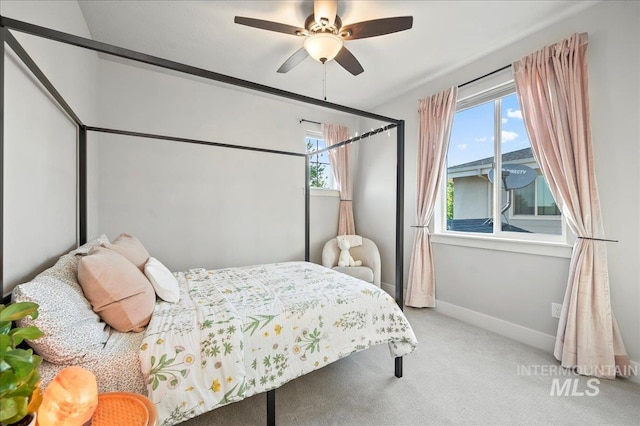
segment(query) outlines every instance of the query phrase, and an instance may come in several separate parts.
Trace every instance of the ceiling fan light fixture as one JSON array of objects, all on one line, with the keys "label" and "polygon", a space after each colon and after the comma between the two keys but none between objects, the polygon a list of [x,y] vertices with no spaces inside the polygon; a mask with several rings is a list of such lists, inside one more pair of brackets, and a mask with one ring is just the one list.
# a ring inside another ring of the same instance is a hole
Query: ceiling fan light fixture
[{"label": "ceiling fan light fixture", "polygon": [[333,59],[343,47],[343,40],[338,36],[332,33],[324,32],[326,33],[317,33],[310,36],[304,41],[304,47],[311,57],[320,62],[325,63]]}]

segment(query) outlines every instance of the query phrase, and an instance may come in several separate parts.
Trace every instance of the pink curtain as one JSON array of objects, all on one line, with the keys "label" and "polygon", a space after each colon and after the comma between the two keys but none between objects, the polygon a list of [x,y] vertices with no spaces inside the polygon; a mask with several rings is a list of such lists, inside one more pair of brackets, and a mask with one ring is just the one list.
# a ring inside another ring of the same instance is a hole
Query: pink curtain
[{"label": "pink curtain", "polygon": [[[334,177],[340,191],[339,218],[338,235],[356,235],[352,203],[352,185],[350,169],[350,145],[344,145],[329,151],[329,155]],[[347,127],[339,125],[323,124],[322,129],[325,142],[328,147],[335,144],[349,139],[349,132]]]},{"label": "pink curtain", "polygon": [[436,198],[441,182],[444,169],[449,139],[456,107],[457,87],[452,87],[430,97],[420,100],[418,110],[420,122],[418,146],[417,151],[418,158],[417,171],[417,225],[411,259],[406,300],[406,305],[414,307],[435,307],[435,278],[432,255],[431,237],[427,227],[431,219]]},{"label": "pink curtain", "polygon": [[598,192],[595,176],[589,113],[587,61],[588,34],[574,34],[570,38],[542,49],[514,63],[515,81],[525,124],[531,140],[532,149],[552,193],[571,229],[578,237],[573,249],[567,286],[556,338],[554,354],[564,367],[574,368],[582,374],[608,378],[627,374],[629,360],[611,309],[606,245]]}]

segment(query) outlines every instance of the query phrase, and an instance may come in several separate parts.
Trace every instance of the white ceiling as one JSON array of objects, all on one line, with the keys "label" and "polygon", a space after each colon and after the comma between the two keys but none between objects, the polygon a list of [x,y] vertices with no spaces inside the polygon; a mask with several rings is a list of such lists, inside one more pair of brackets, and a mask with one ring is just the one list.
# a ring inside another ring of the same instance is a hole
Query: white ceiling
[{"label": "white ceiling", "polygon": [[[386,17],[412,15],[414,19],[413,28],[407,31],[367,39],[347,41],[346,45],[364,67],[364,73],[354,77],[332,60],[326,66],[326,88],[328,101],[363,109],[369,109],[418,85],[493,51],[558,18],[575,12],[595,2],[570,0],[472,1],[339,1],[338,12],[344,24]],[[302,46],[302,38],[234,24],[234,16],[245,16],[303,27],[305,19],[313,10],[313,0],[267,1],[172,1],[80,0],[80,5],[93,39],[255,82],[321,99],[323,92],[323,66],[309,57],[287,74],[275,72],[287,58]]]}]

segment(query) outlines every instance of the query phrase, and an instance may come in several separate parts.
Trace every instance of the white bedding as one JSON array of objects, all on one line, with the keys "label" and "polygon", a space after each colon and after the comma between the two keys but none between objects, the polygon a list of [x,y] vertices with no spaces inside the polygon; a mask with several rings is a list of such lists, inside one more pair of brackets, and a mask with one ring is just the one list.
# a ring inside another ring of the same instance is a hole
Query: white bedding
[{"label": "white bedding", "polygon": [[181,289],[181,300],[176,305],[159,300],[140,347],[140,361],[149,396],[157,406],[161,424],[174,424],[232,402],[278,387],[291,380],[350,354],[377,344],[388,343],[392,356],[402,356],[414,351],[417,342],[410,325],[393,299],[380,288],[321,266],[304,262],[291,262],[209,271],[197,269],[177,274]]},{"label": "white bedding", "polygon": [[70,365],[77,365],[87,369],[95,374],[99,393],[114,392],[132,392],[142,394],[147,394],[145,383],[141,374],[138,354],[143,335],[143,333],[121,333],[111,329],[111,333],[103,348],[91,352],[87,352],[82,360],[76,363],[68,364],[56,364],[44,360],[38,369],[41,375],[41,385],[44,390],[60,371]]}]

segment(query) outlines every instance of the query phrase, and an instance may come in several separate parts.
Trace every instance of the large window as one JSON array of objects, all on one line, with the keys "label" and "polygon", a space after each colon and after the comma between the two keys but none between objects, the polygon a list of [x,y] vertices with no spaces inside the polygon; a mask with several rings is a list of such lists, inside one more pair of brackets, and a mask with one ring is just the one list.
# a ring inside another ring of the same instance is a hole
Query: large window
[{"label": "large window", "polygon": [[454,119],[447,157],[446,186],[442,193],[447,202],[443,209],[447,218],[439,228],[445,232],[496,235],[501,237],[526,239],[563,234],[563,223],[562,218],[545,180],[533,155],[513,82],[509,82],[489,91],[458,101],[457,112]]},{"label": "large window", "polygon": [[[334,182],[331,165],[328,152],[324,152],[322,153],[310,156],[309,163],[310,186],[317,188],[334,189]],[[307,153],[314,152],[324,149],[326,146],[324,139],[321,135],[309,134],[305,139]]]}]

